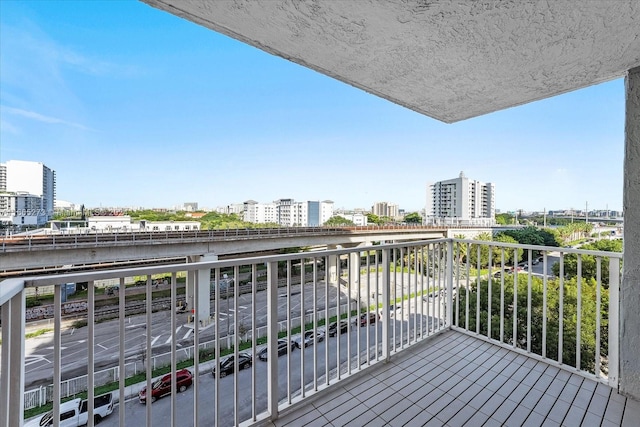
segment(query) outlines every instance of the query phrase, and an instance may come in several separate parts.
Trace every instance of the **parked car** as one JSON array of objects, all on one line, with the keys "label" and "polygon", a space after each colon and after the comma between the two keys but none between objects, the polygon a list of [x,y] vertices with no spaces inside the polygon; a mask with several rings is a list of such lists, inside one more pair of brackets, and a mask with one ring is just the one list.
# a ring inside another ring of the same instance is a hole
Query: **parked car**
[{"label": "parked car", "polygon": [[[170,373],[163,376],[152,383],[151,402],[153,402],[162,397],[171,393],[171,380],[172,375]],[[187,369],[176,371],[176,388],[178,392],[183,392],[192,385],[193,381],[192,373]],[[139,399],[141,403],[146,403],[147,395],[146,386],[139,391]]]},{"label": "parked car", "polygon": [[368,322],[370,324],[376,323],[378,316],[375,312],[371,312],[367,313],[363,313],[360,317],[360,326],[367,326]]},{"label": "parked car", "polygon": [[[292,351],[296,346],[295,341],[289,341],[286,339],[278,339],[278,356],[286,354],[289,347]],[[264,346],[258,353],[258,358],[263,361],[266,361],[268,358],[268,348]]]},{"label": "parked car", "polygon": [[316,343],[316,342],[320,342],[324,340],[325,336],[325,331],[322,329],[317,329],[315,332],[314,330],[306,331],[303,336],[299,336],[294,340],[295,344],[299,349],[303,347],[307,347]]},{"label": "parked car", "polygon": [[[88,406],[87,401],[77,398],[60,404],[60,421],[59,425],[62,427],[77,427],[86,425],[88,421]],[[110,415],[113,411],[113,397],[112,393],[108,393],[94,398],[94,424],[100,423],[102,419]],[[26,424],[25,427],[48,427],[53,426],[53,411],[49,411],[41,417]]]},{"label": "parked car", "polygon": [[[220,365],[220,378],[221,378],[233,373],[235,365],[234,362],[235,358],[233,354],[228,356],[221,360]],[[244,352],[240,352],[238,355],[238,365],[240,370],[251,367],[252,363],[252,357],[250,353]],[[215,377],[216,375],[216,368],[215,365],[211,373]]]},{"label": "parked car", "polygon": [[339,322],[332,322],[328,327],[328,335],[332,337],[333,336],[337,335],[338,331],[339,328],[339,334],[346,333],[348,330],[349,321],[345,319],[344,319]]}]

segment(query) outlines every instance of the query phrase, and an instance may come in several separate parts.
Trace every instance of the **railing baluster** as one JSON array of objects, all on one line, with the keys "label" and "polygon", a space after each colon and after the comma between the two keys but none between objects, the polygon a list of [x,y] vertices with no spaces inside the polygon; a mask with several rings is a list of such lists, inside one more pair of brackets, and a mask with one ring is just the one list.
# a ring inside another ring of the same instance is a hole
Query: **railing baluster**
[{"label": "railing baluster", "polygon": [[503,246],[501,249],[501,256],[500,279],[500,338],[500,342],[504,344],[504,325],[505,293],[504,283],[505,281],[505,249]]},{"label": "railing baluster", "polygon": [[[317,300],[318,296],[317,291],[318,284],[317,277],[317,265],[314,264],[313,269],[313,286],[312,293],[313,291],[312,311],[313,309],[312,318],[313,338],[314,342],[312,352],[313,350],[313,388],[314,392],[318,391],[318,354],[317,350],[318,346],[318,330],[317,307]],[[340,271],[338,271],[338,284],[340,279]],[[277,376],[276,381],[277,383]]]},{"label": "railing baluster", "polygon": [[[88,363],[87,384],[87,389],[88,393],[87,400],[88,422],[88,427],[93,427],[94,423],[93,415],[94,411],[94,385],[95,379],[94,375],[95,363],[95,296],[95,287],[93,281],[88,281],[88,293],[87,297],[88,309],[88,341],[87,339],[88,350],[87,365]],[[66,283],[62,285],[66,287]]]},{"label": "railing baluster", "polygon": [[[292,393],[293,393],[291,381],[291,319],[293,315],[291,308],[291,285],[292,273],[291,269],[292,265],[291,260],[287,260],[287,267],[286,290],[286,299],[287,315],[286,319],[287,357],[287,403],[292,404]],[[304,258],[300,258],[301,268],[301,277],[300,281],[302,287],[303,286],[306,269],[306,264]],[[254,326],[255,324],[255,303],[254,305]],[[325,273],[325,279],[327,279],[327,275]],[[324,281],[328,284],[328,280]],[[255,325],[254,327],[254,333],[255,331]]]},{"label": "railing baluster", "polygon": [[608,372],[609,386],[613,387],[614,389],[618,387],[619,375],[619,299],[620,277],[620,260],[616,258],[610,257],[609,262],[609,333]]},{"label": "railing baluster", "polygon": [[[171,294],[170,305],[171,315],[170,313],[171,335],[170,349],[171,355],[170,367],[172,375],[171,423],[172,427],[177,426],[177,406],[175,396],[175,385],[177,385],[176,374],[176,366],[177,362],[176,353],[177,316],[176,312],[177,300],[177,279],[176,272],[172,272],[170,282]],[[124,279],[121,279],[121,284],[120,289],[124,291]],[[120,303],[124,306],[124,300]]]},{"label": "railing baluster", "polygon": [[543,300],[542,323],[542,352],[541,357],[546,358],[547,356],[547,321],[548,299],[548,286],[547,263],[547,252],[543,252]]},{"label": "railing baluster", "polygon": [[[239,265],[234,265],[234,283],[233,301],[234,319],[233,338],[234,372],[234,384],[233,388],[234,404],[234,419],[235,425],[239,425],[239,414],[240,410],[239,405],[239,337],[240,333],[239,326],[239,309],[238,298],[240,283]],[[274,339],[277,348],[277,331]],[[193,424],[197,425],[197,421]],[[276,317],[277,315],[277,308],[276,310]],[[198,324],[196,322],[196,329]],[[277,322],[277,316],[276,318],[276,324]]]},{"label": "railing baluster", "polygon": [[491,339],[492,337],[491,333],[492,329],[492,284],[492,246],[488,246],[488,284],[487,307],[487,338]]},{"label": "railing baluster", "polygon": [[582,256],[578,254],[577,257],[577,293],[576,316],[576,353],[575,368],[579,370],[581,369],[581,334],[582,312]]},{"label": "railing baluster", "polygon": [[558,289],[559,296],[558,301],[559,305],[558,314],[559,312],[558,327],[558,357],[557,361],[562,364],[563,360],[563,330],[564,306],[563,308],[564,300],[564,253],[560,251],[559,280],[559,291]]},{"label": "railing baluster", "polygon": [[532,309],[532,251],[530,248],[528,251],[528,262],[527,301],[527,352],[531,353],[531,331]]},{"label": "railing baluster", "polygon": [[470,243],[466,243],[467,248],[466,253],[466,287],[465,310],[465,329],[469,331],[470,304],[469,298],[470,292],[470,259],[471,247]]},{"label": "railing baluster", "polygon": [[[330,359],[329,350],[329,329],[330,309],[329,305],[330,295],[329,283],[327,279],[326,268],[326,263],[325,266],[324,283],[325,285],[324,294],[325,308],[325,385],[329,385],[331,379],[329,374],[330,370],[329,363]],[[340,336],[340,319],[339,310],[336,310],[337,314],[337,318],[336,322],[338,322],[337,337],[339,342]],[[304,263],[302,266],[302,277],[301,282],[304,282]],[[317,258],[312,258],[313,265],[317,265]],[[339,298],[337,305],[339,308]],[[339,360],[338,365],[339,367]]]},{"label": "railing baluster", "polygon": [[[146,379],[146,426],[151,427],[152,425],[152,362],[152,293],[152,280],[151,275],[147,275],[146,284],[146,353],[145,357]],[[198,306],[194,302],[194,307]]]},{"label": "railing baluster", "polygon": [[53,376],[53,418],[54,422],[60,419],[61,387],[61,326],[62,310],[61,306],[62,302],[62,294],[61,283],[54,286],[54,333]]},{"label": "railing baluster", "polygon": [[446,327],[451,327],[452,323],[453,305],[453,249],[453,241],[448,239],[447,243],[446,258],[446,267],[447,273],[446,277],[447,281],[446,285],[447,287],[446,298]]},{"label": "railing baluster", "polygon": [[595,320],[596,324],[595,335],[595,357],[594,364],[595,368],[594,370],[596,377],[601,378],[601,364],[600,360],[601,348],[601,330],[600,332],[601,324],[601,276],[602,273],[601,268],[602,258],[598,256],[596,259],[596,305]]},{"label": "railing baluster", "polygon": [[[273,261],[268,263],[267,268],[267,344],[268,348],[267,357],[267,410],[271,420],[275,420],[278,416],[279,387],[278,386],[278,357],[277,350],[278,328],[278,263]],[[302,337],[304,334],[303,305],[301,303],[301,311]],[[304,372],[302,369],[301,374],[301,384],[302,394],[304,397]],[[301,349],[304,356],[304,345]],[[301,291],[301,296],[305,293]],[[304,289],[303,285],[300,289]]]},{"label": "railing baluster", "polygon": [[[397,291],[397,281],[396,283],[396,296],[391,307],[393,311],[394,317],[393,315],[394,330],[395,328],[395,324],[399,322],[400,332],[400,349],[404,348],[405,344],[404,335],[404,321],[398,321],[397,315],[398,315],[396,308],[398,304]],[[399,248],[400,266],[400,305],[404,302],[405,279],[404,266],[405,268],[404,259],[404,248]]]},{"label": "railing baluster", "polygon": [[[214,368],[216,373],[220,373],[220,293],[220,268],[215,268],[214,273],[215,292],[214,309],[214,323],[215,345],[215,366]],[[220,413],[220,397],[219,374],[214,379],[214,426],[221,426]]]},{"label": "railing baluster", "polygon": [[512,318],[513,322],[512,329],[512,344],[513,348],[517,348],[517,343],[518,339],[517,334],[518,312],[517,298],[518,294],[518,272],[517,267],[518,253],[517,249],[514,249],[513,258],[514,277],[514,281],[513,304],[513,309]]},{"label": "railing baluster", "polygon": [[[299,315],[300,323],[300,338],[301,348],[300,346],[301,354],[300,373],[301,378],[300,380],[301,396],[303,399],[306,395],[306,392],[304,380],[305,375],[305,362],[304,339],[306,318],[305,301],[305,285],[303,280],[300,285],[300,317]],[[276,272],[274,277],[271,277],[272,272],[269,276],[275,287],[277,282],[277,264],[275,267]],[[277,310],[277,300],[273,302],[274,310]],[[277,323],[277,319],[271,321]],[[273,380],[269,376],[268,381]],[[338,290],[340,289],[338,280]],[[271,353],[269,353],[269,358],[271,358]],[[275,403],[277,406],[277,398]]]},{"label": "railing baluster", "polygon": [[391,249],[382,249],[382,315],[382,361],[389,362],[391,350],[390,344],[389,321],[389,311],[390,283],[391,275],[390,273]]},{"label": "railing baluster", "polygon": [[[370,254],[370,250],[367,250],[366,255],[366,291],[367,309],[372,305],[371,300],[374,300],[374,298],[368,299],[371,294],[371,275]],[[366,341],[367,356],[366,361],[368,367],[371,363],[371,336],[370,331],[367,330],[365,337]],[[349,337],[351,333],[351,311],[349,311],[349,315],[347,317],[347,333]],[[340,321],[341,317],[338,314],[338,327],[340,327]],[[376,312],[378,307],[375,307]],[[358,303],[358,310],[360,306]],[[359,331],[359,325],[358,328]]]},{"label": "railing baluster", "polygon": [[477,246],[477,252],[476,275],[476,331],[475,329],[476,334],[480,334],[481,331],[480,326],[481,291],[481,246],[479,243]]}]

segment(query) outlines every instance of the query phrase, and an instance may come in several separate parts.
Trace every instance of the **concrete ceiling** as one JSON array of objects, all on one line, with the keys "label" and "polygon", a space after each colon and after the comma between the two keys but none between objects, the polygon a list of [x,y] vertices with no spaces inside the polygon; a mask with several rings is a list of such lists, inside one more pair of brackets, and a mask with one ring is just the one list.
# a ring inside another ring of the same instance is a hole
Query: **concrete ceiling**
[{"label": "concrete ceiling", "polygon": [[533,101],[623,76],[630,69],[640,66],[640,1],[636,0],[511,0],[469,1],[389,0],[141,0],[146,3],[332,77],[425,115],[450,123]]}]

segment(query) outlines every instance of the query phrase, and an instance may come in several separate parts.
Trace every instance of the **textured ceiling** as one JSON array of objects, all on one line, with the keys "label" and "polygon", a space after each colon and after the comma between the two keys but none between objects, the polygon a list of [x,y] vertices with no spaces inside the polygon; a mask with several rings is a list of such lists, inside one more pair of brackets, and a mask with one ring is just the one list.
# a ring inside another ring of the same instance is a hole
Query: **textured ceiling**
[{"label": "textured ceiling", "polygon": [[141,0],[151,5],[337,79],[418,112],[445,122],[453,122],[555,95],[623,76],[627,70],[640,66],[640,0],[465,1],[391,0],[323,0],[311,1],[289,0]]}]

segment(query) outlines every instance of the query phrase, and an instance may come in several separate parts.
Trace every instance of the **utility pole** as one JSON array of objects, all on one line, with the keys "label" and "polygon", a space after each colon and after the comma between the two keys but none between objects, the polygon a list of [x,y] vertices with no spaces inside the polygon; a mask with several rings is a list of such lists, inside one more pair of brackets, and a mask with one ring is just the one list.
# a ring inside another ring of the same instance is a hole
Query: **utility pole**
[{"label": "utility pole", "polygon": [[585,202],[585,224],[588,223],[588,202]]},{"label": "utility pole", "polygon": [[543,210],[543,227],[546,228],[546,206]]}]

